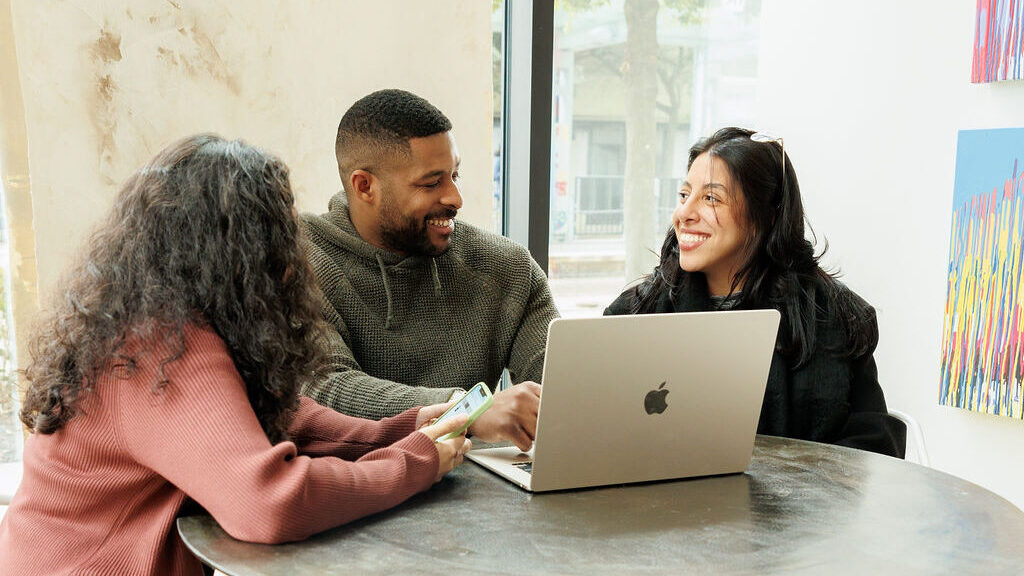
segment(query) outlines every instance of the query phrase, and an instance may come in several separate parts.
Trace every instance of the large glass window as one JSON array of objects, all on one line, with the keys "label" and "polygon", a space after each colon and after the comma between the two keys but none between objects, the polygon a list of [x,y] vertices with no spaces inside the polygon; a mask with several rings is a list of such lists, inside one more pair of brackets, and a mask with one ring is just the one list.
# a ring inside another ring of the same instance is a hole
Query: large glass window
[{"label": "large glass window", "polygon": [[492,16],[491,20],[492,38],[492,92],[493,114],[492,149],[492,212],[491,229],[498,234],[503,233],[502,226],[502,210],[503,204],[501,179],[502,175],[503,128],[504,86],[505,0],[492,0]]},{"label": "large glass window", "polygon": [[[21,460],[22,442],[22,427],[18,418],[19,402],[16,377],[15,350],[12,326],[8,245],[8,237],[5,213],[2,207],[6,205],[2,184],[0,187],[0,463],[17,461]],[[0,175],[0,182],[4,181]]]},{"label": "large glass window", "polygon": [[549,244],[549,278],[556,303],[564,316],[598,315],[627,286],[652,271],[671,219],[681,179],[685,173],[688,148],[696,139],[726,125],[751,125],[754,110],[761,0],[559,0],[555,2],[551,172],[551,214]]}]

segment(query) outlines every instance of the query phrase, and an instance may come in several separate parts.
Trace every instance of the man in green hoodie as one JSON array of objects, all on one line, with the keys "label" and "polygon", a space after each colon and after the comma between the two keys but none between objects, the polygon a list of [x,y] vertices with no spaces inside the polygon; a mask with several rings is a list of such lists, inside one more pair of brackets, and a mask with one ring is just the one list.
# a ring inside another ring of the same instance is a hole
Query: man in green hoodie
[{"label": "man in green hoodie", "polygon": [[486,442],[509,440],[525,451],[534,439],[548,323],[558,316],[544,273],[525,248],[501,236],[455,220],[463,202],[458,183],[459,155],[447,117],[427,101],[409,92],[394,89],[377,91],[357,101],[342,117],[337,133],[336,156],[344,189],[331,199],[326,215],[303,215],[309,259],[325,298],[324,316],[333,329],[328,338],[329,372],[302,391],[318,402],[347,414],[377,419],[394,415],[410,407],[452,400],[480,380],[495,388],[507,367],[514,385],[495,394],[494,405],[471,426],[469,433]]}]

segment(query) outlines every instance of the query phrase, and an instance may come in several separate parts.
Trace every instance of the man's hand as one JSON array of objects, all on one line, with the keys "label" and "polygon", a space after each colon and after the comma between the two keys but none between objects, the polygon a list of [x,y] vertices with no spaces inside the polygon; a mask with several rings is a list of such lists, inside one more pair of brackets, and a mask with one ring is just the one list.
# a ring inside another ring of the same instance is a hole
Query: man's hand
[{"label": "man's hand", "polygon": [[486,411],[470,426],[469,433],[485,442],[511,441],[521,450],[528,451],[535,436],[538,410],[541,392],[541,386],[535,382],[527,381],[515,385],[494,395],[492,406]]}]

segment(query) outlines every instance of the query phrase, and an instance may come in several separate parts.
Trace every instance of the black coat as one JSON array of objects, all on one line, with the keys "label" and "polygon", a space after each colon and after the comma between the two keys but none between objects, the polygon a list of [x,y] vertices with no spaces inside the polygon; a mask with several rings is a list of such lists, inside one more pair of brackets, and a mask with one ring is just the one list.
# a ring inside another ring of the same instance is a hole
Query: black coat
[{"label": "black coat", "polygon": [[[883,394],[878,382],[873,352],[877,344],[878,332],[874,309],[864,303],[864,308],[870,316],[869,324],[873,332],[868,352],[854,358],[845,358],[831,350],[843,343],[845,336],[837,322],[819,323],[814,349],[808,361],[798,368],[784,358],[777,345],[773,356],[758,427],[758,433],[847,446],[902,458],[905,450],[906,429],[904,424],[888,414]],[[651,313],[707,311],[713,309],[705,282],[686,282],[675,294],[666,288],[660,295]],[[625,291],[604,311],[605,315],[629,314],[636,295],[637,286]],[[844,287],[853,298],[860,298]]]}]

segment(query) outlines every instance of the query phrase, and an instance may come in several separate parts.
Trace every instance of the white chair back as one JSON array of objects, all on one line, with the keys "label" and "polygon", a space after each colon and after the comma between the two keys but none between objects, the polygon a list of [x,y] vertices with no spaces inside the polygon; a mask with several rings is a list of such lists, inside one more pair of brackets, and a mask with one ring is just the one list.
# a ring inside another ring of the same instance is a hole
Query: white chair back
[{"label": "white chair back", "polygon": [[905,424],[907,431],[907,441],[905,458],[907,461],[930,467],[930,462],[921,428],[917,421],[913,417],[906,413],[898,410],[890,409],[888,414],[900,420]]}]

